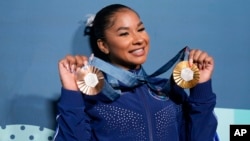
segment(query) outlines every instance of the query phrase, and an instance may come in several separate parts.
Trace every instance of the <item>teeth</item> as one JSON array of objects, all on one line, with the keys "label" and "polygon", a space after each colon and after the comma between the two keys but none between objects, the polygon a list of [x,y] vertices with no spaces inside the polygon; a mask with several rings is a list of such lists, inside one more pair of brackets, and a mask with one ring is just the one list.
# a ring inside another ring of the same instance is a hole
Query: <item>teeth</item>
[{"label": "teeth", "polygon": [[134,51],[132,52],[134,53],[138,53],[143,51],[143,49],[138,49]]}]

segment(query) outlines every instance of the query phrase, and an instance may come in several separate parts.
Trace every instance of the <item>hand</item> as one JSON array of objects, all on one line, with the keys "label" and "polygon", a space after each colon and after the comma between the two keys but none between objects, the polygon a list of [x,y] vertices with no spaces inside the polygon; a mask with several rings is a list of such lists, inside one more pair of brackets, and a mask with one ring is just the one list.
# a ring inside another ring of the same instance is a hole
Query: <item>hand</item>
[{"label": "hand", "polygon": [[76,82],[76,74],[75,76],[76,71],[82,67],[82,66],[87,65],[88,61],[88,58],[85,56],[78,56],[80,55],[73,56],[69,55],[67,56],[61,60],[60,60],[58,64],[59,74],[62,86],[66,89],[71,90],[78,90],[78,88]]},{"label": "hand", "polygon": [[191,50],[189,54],[188,61],[189,59],[189,65],[192,66],[194,64],[198,66],[196,67],[198,67],[200,71],[199,70],[200,76],[199,83],[202,83],[208,81],[210,79],[211,79],[214,67],[214,61],[213,57],[209,56],[207,53],[197,49],[193,49],[195,50]]}]

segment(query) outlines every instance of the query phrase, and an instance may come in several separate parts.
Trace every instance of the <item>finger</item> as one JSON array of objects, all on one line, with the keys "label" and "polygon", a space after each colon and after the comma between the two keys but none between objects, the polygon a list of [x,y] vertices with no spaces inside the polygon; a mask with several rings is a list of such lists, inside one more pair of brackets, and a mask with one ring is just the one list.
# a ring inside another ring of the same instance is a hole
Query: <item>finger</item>
[{"label": "finger", "polygon": [[190,51],[188,59],[189,59],[189,65],[192,66],[194,62],[196,65],[198,61],[197,60],[199,57],[202,51],[197,49],[194,49]]},{"label": "finger", "polygon": [[203,63],[202,64],[206,61],[205,60],[208,56],[209,55],[205,52],[200,51],[202,52],[198,55],[200,56],[196,56],[198,57],[196,61],[199,63]]},{"label": "finger", "polygon": [[69,69],[71,73],[75,72],[76,66],[76,58],[74,56],[68,55],[64,58],[68,61],[69,67]]},{"label": "finger", "polygon": [[191,67],[193,64],[193,58],[195,50],[190,50],[188,58],[189,66]]},{"label": "finger", "polygon": [[214,61],[213,57],[209,56],[207,58],[206,56],[204,63],[205,61],[205,68],[210,67],[212,67],[213,70],[214,62]]},{"label": "finger", "polygon": [[88,65],[88,58],[85,56],[80,56],[82,57],[84,66]]},{"label": "finger", "polygon": [[59,69],[64,68],[68,71],[70,71],[69,64],[69,62],[65,59],[61,59],[63,60],[60,60],[58,64],[59,64]]},{"label": "finger", "polygon": [[76,67],[77,69],[76,64],[72,64],[70,67],[70,71],[71,73],[75,73],[76,71]]},{"label": "finger", "polygon": [[214,60],[213,57],[209,56],[208,56],[204,59],[206,64],[210,64],[213,65],[214,64]]},{"label": "finger", "polygon": [[75,57],[76,61],[76,65],[77,67],[81,67],[83,65],[83,61],[81,56],[80,55],[76,55]]},{"label": "finger", "polygon": [[74,56],[68,55],[64,58],[68,61],[69,65],[70,66],[74,64],[76,64],[76,60]]},{"label": "finger", "polygon": [[200,58],[203,52],[200,50],[195,50],[194,54],[193,55],[193,62],[199,63],[203,62],[200,60]]},{"label": "finger", "polygon": [[212,67],[213,70],[214,62],[214,61],[212,57],[207,55],[208,56],[204,55],[205,56],[207,56],[205,58],[201,57],[202,58],[198,64],[198,68],[201,70],[205,69],[209,67]]},{"label": "finger", "polygon": [[77,69],[78,67],[82,67],[84,64],[84,58],[82,56],[78,55],[75,56],[76,61],[76,65]]},{"label": "finger", "polygon": [[206,61],[205,60],[208,56],[209,55],[205,52],[200,51],[200,53],[201,54],[197,55],[196,63],[197,62],[199,70],[200,69],[204,69],[206,65]]}]

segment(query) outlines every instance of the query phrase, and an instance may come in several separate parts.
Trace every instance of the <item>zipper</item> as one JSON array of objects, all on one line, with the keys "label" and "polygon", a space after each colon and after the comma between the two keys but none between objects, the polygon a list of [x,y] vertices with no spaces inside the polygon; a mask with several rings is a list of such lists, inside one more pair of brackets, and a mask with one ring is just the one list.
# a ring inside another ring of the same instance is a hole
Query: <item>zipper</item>
[{"label": "zipper", "polygon": [[[153,127],[151,119],[152,119],[151,112],[149,108],[150,108],[147,102],[145,94],[147,93],[143,93],[142,92],[141,96],[142,94],[143,104],[146,109],[145,108],[146,117],[148,125],[149,141],[153,141],[153,132],[152,134],[153,128],[152,130]],[[142,91],[144,92],[144,90]]]}]

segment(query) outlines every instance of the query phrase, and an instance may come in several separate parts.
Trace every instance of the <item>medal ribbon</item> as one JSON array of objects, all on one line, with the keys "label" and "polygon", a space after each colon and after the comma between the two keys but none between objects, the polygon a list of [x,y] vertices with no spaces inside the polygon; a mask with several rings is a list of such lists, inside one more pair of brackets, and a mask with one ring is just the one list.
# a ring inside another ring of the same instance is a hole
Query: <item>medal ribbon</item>
[{"label": "medal ribbon", "polygon": [[[170,69],[178,60],[184,60],[188,47],[186,46],[181,50],[169,61],[153,73],[151,75],[147,75],[145,71],[144,71],[142,67],[137,75],[129,71],[122,69],[104,61],[96,57],[91,57],[89,61],[89,65],[93,66],[99,69],[106,74],[107,78],[107,80],[105,80],[104,86],[101,92],[111,100],[113,101],[118,98],[119,98],[122,92],[118,89],[122,87],[129,88],[135,87],[143,84],[147,84],[150,89],[155,92],[158,96],[163,97],[167,97],[170,89],[170,81],[169,81],[163,86],[157,86],[152,83],[150,78],[158,76],[164,73]],[[117,84],[119,80],[123,84]]]}]

